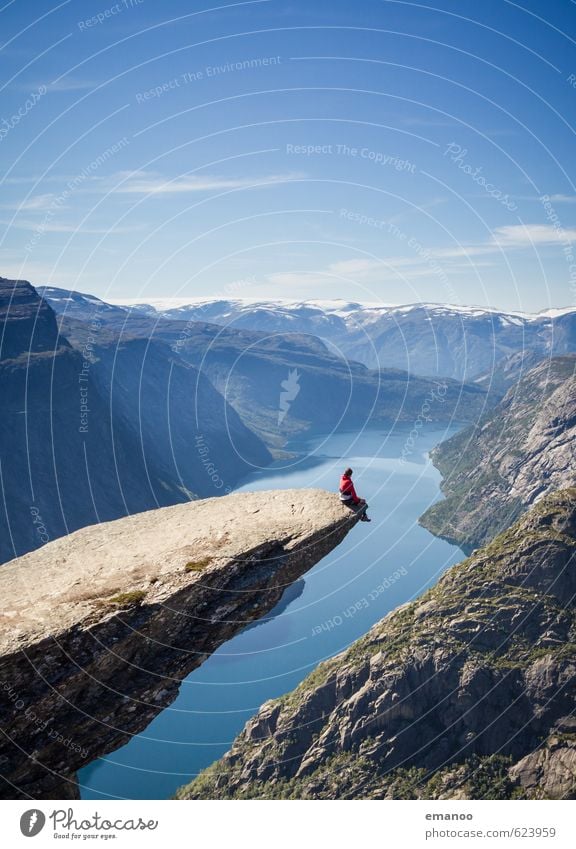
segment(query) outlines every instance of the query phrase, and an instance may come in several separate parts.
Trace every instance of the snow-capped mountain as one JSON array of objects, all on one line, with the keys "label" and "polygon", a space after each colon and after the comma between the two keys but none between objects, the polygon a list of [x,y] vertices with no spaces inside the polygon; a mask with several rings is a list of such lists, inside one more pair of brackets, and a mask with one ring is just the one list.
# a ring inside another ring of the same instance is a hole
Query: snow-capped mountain
[{"label": "snow-capped mountain", "polygon": [[[489,307],[485,307],[421,302],[402,305],[349,301],[341,299],[323,299],[300,300],[282,299],[264,300],[247,298],[229,299],[205,298],[151,298],[145,301],[134,299],[112,299],[110,303],[120,306],[164,315],[171,318],[186,319],[200,311],[203,316],[208,312],[230,316],[242,314],[248,315],[260,311],[283,316],[289,316],[318,313],[336,315],[345,319],[360,313],[366,318],[378,318],[384,315],[405,314],[418,310],[425,310],[431,314],[451,316],[468,316],[477,317],[489,315],[496,316],[505,323],[519,324],[526,322],[538,321],[544,318],[555,318],[576,312],[576,307],[554,308],[536,313],[504,311]],[[94,296],[82,296],[94,300]]]},{"label": "snow-capped mountain", "polygon": [[508,357],[523,353],[542,358],[576,351],[576,308],[552,309],[535,314],[505,311],[481,307],[427,303],[396,305],[338,300],[279,300],[192,298],[151,298],[146,301],[119,299],[107,304],[93,297],[44,286],[41,292],[57,312],[86,320],[97,309],[99,317],[139,316],[181,321],[211,323],[237,330],[250,330],[268,333],[304,333],[320,337],[333,353],[358,361],[371,368],[398,368],[417,375],[448,377],[466,381],[488,376]]},{"label": "snow-capped mountain", "polygon": [[481,307],[425,303],[394,305],[328,300],[301,301],[236,299],[150,299],[146,303],[125,300],[114,302],[119,306],[171,319],[212,322],[217,324],[273,333],[299,332],[317,335],[348,358],[355,359],[370,367],[395,367],[420,375],[436,375],[463,380],[469,380],[488,373],[504,358],[526,350],[544,357],[556,354],[570,353],[576,350],[576,308],[554,309],[535,314],[503,311]]}]

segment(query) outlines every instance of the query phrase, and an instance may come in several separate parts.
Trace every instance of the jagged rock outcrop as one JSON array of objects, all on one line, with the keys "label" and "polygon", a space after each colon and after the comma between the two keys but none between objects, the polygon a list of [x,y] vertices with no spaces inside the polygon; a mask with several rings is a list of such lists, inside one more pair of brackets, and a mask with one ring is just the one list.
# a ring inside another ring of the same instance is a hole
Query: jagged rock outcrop
[{"label": "jagged rock outcrop", "polygon": [[0,618],[0,712],[3,734],[0,743],[0,773],[3,777],[2,796],[9,798],[65,798],[76,796],[74,771],[128,741],[175,699],[182,679],[221,644],[274,606],[286,588],[339,543],[358,519],[334,494],[319,490],[290,490],[237,494],[160,509],[81,530],[11,562],[0,568],[0,593],[4,602]]},{"label": "jagged rock outcrop", "polygon": [[576,484],[576,355],[571,355],[541,362],[508,391],[501,403],[474,425],[460,432],[434,449],[432,459],[445,478],[441,486],[447,498],[435,504],[421,517],[420,523],[437,535],[454,542],[467,551],[492,539],[497,533],[506,528],[523,512],[549,492]]},{"label": "jagged rock outcrop", "polygon": [[296,690],[277,700],[267,702],[248,723],[226,755],[180,792],[178,798],[576,798],[574,702],[576,697],[576,488],[548,496],[491,544],[448,571],[433,589],[387,616],[345,652],[321,664]]}]

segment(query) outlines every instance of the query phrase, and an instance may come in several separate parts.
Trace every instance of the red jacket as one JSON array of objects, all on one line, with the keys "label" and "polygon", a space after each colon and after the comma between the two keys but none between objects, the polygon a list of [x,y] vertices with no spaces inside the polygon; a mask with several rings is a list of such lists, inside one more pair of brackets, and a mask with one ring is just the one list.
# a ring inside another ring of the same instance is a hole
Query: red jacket
[{"label": "red jacket", "polygon": [[360,503],[360,499],[357,495],[352,480],[348,476],[342,475],[340,482],[339,490],[341,495],[347,495],[352,496],[341,500],[350,501],[355,504]]}]

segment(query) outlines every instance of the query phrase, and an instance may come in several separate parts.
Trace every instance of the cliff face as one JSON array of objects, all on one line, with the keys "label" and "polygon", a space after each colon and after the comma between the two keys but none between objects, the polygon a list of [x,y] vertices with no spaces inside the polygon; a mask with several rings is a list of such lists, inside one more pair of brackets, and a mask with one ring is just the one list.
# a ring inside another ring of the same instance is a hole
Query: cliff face
[{"label": "cliff face", "polygon": [[575,485],[576,478],[576,357],[572,355],[545,361],[529,371],[505,396],[501,403],[478,423],[438,446],[432,453],[432,459],[444,476],[442,488],[447,497],[430,508],[421,519],[421,523],[435,534],[455,542],[466,550],[485,543],[511,524],[517,517],[546,493]]},{"label": "cliff face", "polygon": [[342,654],[320,665],[297,689],[280,699],[266,703],[241,733],[228,753],[177,795],[186,798],[576,798],[576,721],[573,714],[576,691],[576,488],[549,496],[494,542],[455,567],[419,599],[391,613]]},{"label": "cliff face", "polygon": [[288,586],[341,542],[358,517],[340,504],[337,495],[318,490],[291,490],[274,492],[243,493],[170,507],[81,530],[3,566],[0,575],[3,610],[0,616],[0,705],[3,735],[0,747],[4,798],[68,798],[76,795],[74,772],[96,758],[114,750],[143,728],[177,696],[180,681],[226,640],[274,606]]},{"label": "cliff face", "polygon": [[67,341],[59,335],[56,317],[48,303],[41,299],[32,285],[28,281],[14,280],[0,277],[0,359],[11,359],[19,356],[23,353],[35,353],[48,350],[54,351],[59,347],[70,347]]},{"label": "cliff face", "polygon": [[172,354],[168,346],[155,340],[133,339],[103,342],[98,315],[94,307],[92,324],[86,324],[75,348],[59,333],[55,314],[29,283],[0,279],[0,385],[2,409],[0,420],[0,463],[3,495],[0,507],[0,564],[83,526],[187,500],[191,497],[223,494],[253,468],[267,465],[272,459],[264,444],[248,429],[207,378]]}]

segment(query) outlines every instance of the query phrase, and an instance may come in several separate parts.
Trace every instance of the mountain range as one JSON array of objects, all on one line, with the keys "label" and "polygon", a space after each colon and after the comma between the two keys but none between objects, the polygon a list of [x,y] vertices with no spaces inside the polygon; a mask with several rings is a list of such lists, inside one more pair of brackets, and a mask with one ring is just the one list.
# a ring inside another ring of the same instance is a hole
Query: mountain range
[{"label": "mountain range", "polygon": [[[438,392],[434,380],[409,373],[394,366],[382,365],[374,369],[341,354],[330,342],[310,333],[310,325],[299,327],[297,321],[282,330],[262,322],[262,327],[250,329],[239,325],[213,323],[214,316],[210,310],[159,313],[143,307],[129,308],[107,304],[91,296],[59,289],[40,287],[43,296],[59,314],[61,331],[73,341],[78,335],[78,321],[84,326],[97,315],[104,333],[112,340],[137,335],[167,342],[181,359],[199,369],[239,414],[244,422],[279,456],[290,439],[305,433],[325,433],[337,429],[356,429],[371,422],[416,421],[427,397]],[[430,418],[436,421],[471,420],[483,410],[486,403],[486,388],[444,378],[441,392],[442,402],[431,405]],[[294,394],[289,401],[289,415],[279,416],[280,395],[284,392]],[[285,381],[292,381],[287,391],[283,385]]]},{"label": "mountain range", "polygon": [[[333,300],[311,301],[230,299],[152,299],[148,302],[125,301],[118,304],[148,316],[190,321],[204,321],[238,329],[260,330],[269,333],[306,333],[320,337],[334,350],[371,368],[397,368],[417,375],[443,377],[464,381],[469,381],[491,373],[499,362],[520,351],[531,351],[543,358],[576,351],[576,308],[555,309],[533,314],[445,304],[384,305]],[[65,297],[75,297],[61,291],[45,290],[48,298],[59,298],[62,305],[66,305]]]}]

